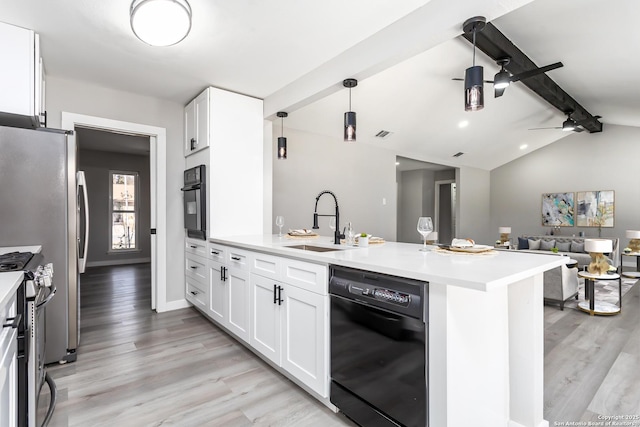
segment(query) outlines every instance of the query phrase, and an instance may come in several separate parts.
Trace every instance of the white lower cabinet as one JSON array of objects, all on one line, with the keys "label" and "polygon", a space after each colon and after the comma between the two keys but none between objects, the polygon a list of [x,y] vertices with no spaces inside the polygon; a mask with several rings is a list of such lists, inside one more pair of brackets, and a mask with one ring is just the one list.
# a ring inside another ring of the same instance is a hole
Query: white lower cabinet
[{"label": "white lower cabinet", "polygon": [[[0,328],[0,426],[14,427],[18,425],[17,404],[18,395],[17,376],[17,329],[9,326]],[[9,323],[15,317],[17,309],[15,295],[4,307],[0,307],[0,320],[2,324]]]},{"label": "white lower cabinet", "polygon": [[251,274],[252,302],[252,325],[251,346],[323,397],[328,397],[328,335],[327,296],[308,291],[297,287],[255,274]]},{"label": "white lower cabinet", "polygon": [[226,317],[226,283],[225,279],[226,275],[226,267],[221,262],[209,260],[210,291],[209,294],[210,299],[208,307],[208,312],[209,316],[224,326]]},{"label": "white lower cabinet", "polygon": [[226,327],[237,336],[246,342],[250,342],[250,291],[249,272],[232,266],[227,269],[226,292],[226,302],[228,313]]}]

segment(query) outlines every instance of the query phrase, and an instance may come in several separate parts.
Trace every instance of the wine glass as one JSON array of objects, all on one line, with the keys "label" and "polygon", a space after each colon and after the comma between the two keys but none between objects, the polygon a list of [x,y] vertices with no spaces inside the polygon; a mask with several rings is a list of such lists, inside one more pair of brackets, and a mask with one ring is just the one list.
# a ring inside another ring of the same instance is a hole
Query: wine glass
[{"label": "wine glass", "polygon": [[[333,233],[335,236],[336,224],[336,219],[335,217],[331,217],[329,221],[329,228],[335,233]],[[335,240],[333,239],[330,241],[332,242]]]},{"label": "wine glass", "polygon": [[423,241],[423,246],[419,251],[429,251],[426,247],[426,238],[433,230],[433,225],[431,217],[420,217],[417,224],[417,231],[422,235]]},{"label": "wine glass", "polygon": [[276,216],[276,220],[275,223],[279,228],[279,232],[278,236],[281,237],[283,236],[282,232],[282,228],[284,224],[284,217],[279,215],[280,216]]}]

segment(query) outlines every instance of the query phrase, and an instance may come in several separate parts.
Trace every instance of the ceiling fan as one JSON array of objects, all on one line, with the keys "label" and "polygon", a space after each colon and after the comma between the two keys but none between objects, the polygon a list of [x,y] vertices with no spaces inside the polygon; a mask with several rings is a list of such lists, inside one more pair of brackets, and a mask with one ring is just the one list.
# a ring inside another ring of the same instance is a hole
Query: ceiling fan
[{"label": "ceiling fan", "polygon": [[[501,67],[499,72],[495,74],[493,81],[488,80],[484,80],[485,83],[490,83],[494,84],[494,97],[496,98],[502,96],[504,92],[511,82],[515,82],[554,70],[563,66],[562,62],[558,62],[542,67],[540,67],[517,74],[513,75],[506,70],[504,67],[510,63],[511,58],[505,57],[497,60],[496,63]],[[454,78],[451,80],[464,81],[464,79],[458,78]]]},{"label": "ceiling fan", "polygon": [[[567,114],[567,118],[560,127],[552,127],[532,128],[528,130],[535,130],[556,129],[561,129],[562,131],[566,131],[583,132],[584,128],[575,122],[571,117],[574,111],[569,111],[564,114]],[[599,116],[594,116],[597,118],[602,118]]]}]

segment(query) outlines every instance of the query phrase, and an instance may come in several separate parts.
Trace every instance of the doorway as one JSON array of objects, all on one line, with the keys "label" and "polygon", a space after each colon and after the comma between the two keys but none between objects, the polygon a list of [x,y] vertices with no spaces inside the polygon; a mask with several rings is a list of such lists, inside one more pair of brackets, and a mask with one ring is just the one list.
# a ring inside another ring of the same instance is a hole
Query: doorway
[{"label": "doorway", "polygon": [[149,181],[150,211],[150,229],[151,287],[151,309],[160,312],[167,311],[166,279],[166,250],[166,129],[158,127],[66,112],[62,112],[61,127],[66,130],[87,129],[145,137],[149,138],[149,163],[150,177]]},{"label": "doorway", "polygon": [[442,243],[450,243],[455,236],[456,224],[455,208],[457,200],[457,189],[455,180],[448,180],[435,181],[435,209],[434,230],[438,232],[438,240]]}]

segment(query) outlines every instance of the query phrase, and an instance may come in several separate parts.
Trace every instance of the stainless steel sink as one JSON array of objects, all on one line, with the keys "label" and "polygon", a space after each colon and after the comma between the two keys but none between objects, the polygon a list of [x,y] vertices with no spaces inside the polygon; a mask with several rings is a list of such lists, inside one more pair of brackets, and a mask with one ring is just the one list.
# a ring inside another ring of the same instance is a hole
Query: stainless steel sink
[{"label": "stainless steel sink", "polygon": [[323,247],[319,246],[307,245],[301,244],[303,245],[296,245],[284,246],[284,247],[303,250],[307,251],[320,252],[325,252],[338,251],[343,249],[344,248]]}]

